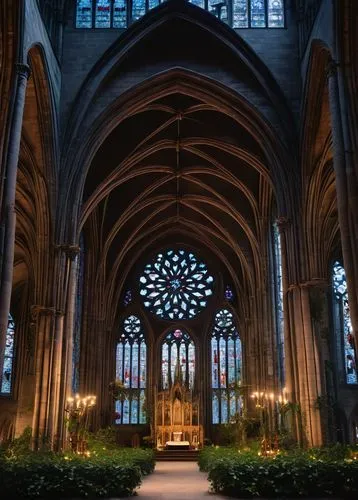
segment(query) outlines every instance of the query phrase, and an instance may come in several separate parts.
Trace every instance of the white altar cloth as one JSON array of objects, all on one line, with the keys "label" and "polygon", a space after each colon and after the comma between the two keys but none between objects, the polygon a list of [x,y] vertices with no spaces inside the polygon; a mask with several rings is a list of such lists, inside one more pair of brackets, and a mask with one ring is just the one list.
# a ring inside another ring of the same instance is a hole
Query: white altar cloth
[{"label": "white altar cloth", "polygon": [[166,446],[190,446],[190,442],[188,441],[167,441],[166,444]]}]

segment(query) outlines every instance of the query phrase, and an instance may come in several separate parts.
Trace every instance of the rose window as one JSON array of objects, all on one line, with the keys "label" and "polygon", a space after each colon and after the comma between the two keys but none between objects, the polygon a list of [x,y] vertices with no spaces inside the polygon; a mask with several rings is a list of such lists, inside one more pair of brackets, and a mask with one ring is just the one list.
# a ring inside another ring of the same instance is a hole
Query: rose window
[{"label": "rose window", "polygon": [[190,319],[195,317],[206,307],[208,298],[213,292],[213,278],[209,273],[206,264],[202,262],[192,253],[185,250],[169,250],[158,254],[152,262],[146,265],[140,280],[140,293],[144,300],[144,305],[153,313],[161,318],[174,320],[181,319]]}]

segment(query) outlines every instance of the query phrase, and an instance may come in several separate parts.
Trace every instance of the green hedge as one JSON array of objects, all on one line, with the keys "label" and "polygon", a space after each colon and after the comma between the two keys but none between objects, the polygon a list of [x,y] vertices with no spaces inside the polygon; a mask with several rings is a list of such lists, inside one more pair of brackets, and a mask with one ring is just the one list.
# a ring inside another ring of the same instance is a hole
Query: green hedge
[{"label": "green hedge", "polygon": [[120,449],[107,456],[92,456],[88,458],[82,458],[74,456],[48,456],[37,454],[30,454],[25,457],[0,460],[0,487],[1,497],[10,499],[31,498],[101,498],[129,496],[140,485],[142,476],[153,471],[154,467],[154,454],[150,450],[130,449]]},{"label": "green hedge", "polygon": [[264,458],[243,453],[239,454],[237,450],[219,450],[205,451],[200,455],[199,461],[201,469],[209,472],[208,478],[215,492],[232,496],[237,498],[244,497],[325,497],[358,498],[358,461],[324,461],[311,458],[307,455],[278,456],[274,459],[270,458]]}]

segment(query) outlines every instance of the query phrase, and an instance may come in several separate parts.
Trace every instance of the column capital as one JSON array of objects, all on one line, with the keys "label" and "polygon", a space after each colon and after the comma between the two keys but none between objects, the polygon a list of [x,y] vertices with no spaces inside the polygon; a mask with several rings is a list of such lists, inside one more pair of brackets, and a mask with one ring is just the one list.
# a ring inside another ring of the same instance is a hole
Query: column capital
[{"label": "column capital", "polygon": [[35,304],[30,307],[31,315],[32,320],[35,321],[40,314],[42,315],[49,316],[53,316],[56,314],[56,310],[54,307],[50,307],[38,305]]},{"label": "column capital", "polygon": [[15,63],[15,67],[17,75],[20,77],[28,79],[29,78],[31,74],[31,70],[29,66],[27,64],[21,63]]},{"label": "column capital", "polygon": [[290,224],[291,226],[291,221],[288,217],[284,216],[278,216],[276,220],[276,223],[278,228],[280,232],[284,231],[289,228]]},{"label": "column capital", "polygon": [[56,250],[61,251],[63,251],[66,255],[68,257],[72,260],[74,260],[76,256],[80,253],[80,248],[78,245],[66,244],[60,244],[55,246]]}]

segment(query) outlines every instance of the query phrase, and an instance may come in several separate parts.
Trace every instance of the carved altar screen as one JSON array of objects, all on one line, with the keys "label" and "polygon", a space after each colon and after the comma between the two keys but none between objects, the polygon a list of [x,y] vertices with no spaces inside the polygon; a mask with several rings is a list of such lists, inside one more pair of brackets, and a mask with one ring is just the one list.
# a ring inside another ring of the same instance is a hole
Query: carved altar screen
[{"label": "carved altar screen", "polygon": [[195,390],[195,372],[196,364],[194,343],[190,336],[182,330],[176,328],[166,336],[161,347],[161,389],[157,396],[156,415],[156,425],[157,445],[159,449],[163,447],[172,448],[179,447],[184,448],[197,447],[202,439],[202,428],[199,423],[199,397]]},{"label": "carved altar screen", "polygon": [[220,309],[215,316],[214,326],[211,338],[212,404],[212,424],[227,423],[238,413],[242,411],[242,400],[239,389],[241,381],[241,366],[242,362],[241,343],[234,321],[232,313],[227,309]]}]

